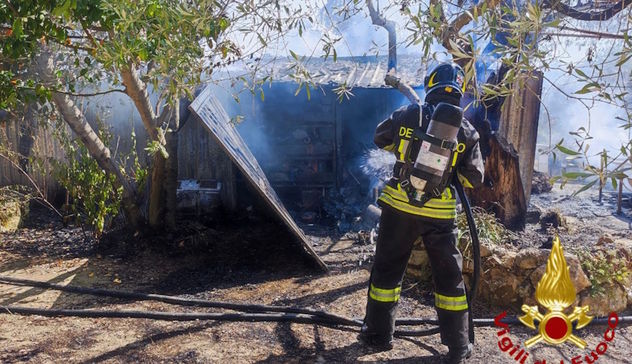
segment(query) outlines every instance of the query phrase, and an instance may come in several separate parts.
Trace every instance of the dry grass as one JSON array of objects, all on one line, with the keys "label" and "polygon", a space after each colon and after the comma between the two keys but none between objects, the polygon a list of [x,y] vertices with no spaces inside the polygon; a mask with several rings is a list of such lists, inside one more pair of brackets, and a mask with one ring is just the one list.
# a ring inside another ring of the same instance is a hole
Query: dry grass
[{"label": "dry grass", "polygon": [[[510,238],[513,233],[507,229],[496,218],[494,214],[490,213],[479,207],[473,207],[472,212],[478,233],[480,243],[488,245],[499,245]],[[467,221],[466,213],[462,212],[457,217],[456,221],[459,232],[458,235],[458,247],[462,253],[465,260],[472,261],[472,244],[470,232]]]}]

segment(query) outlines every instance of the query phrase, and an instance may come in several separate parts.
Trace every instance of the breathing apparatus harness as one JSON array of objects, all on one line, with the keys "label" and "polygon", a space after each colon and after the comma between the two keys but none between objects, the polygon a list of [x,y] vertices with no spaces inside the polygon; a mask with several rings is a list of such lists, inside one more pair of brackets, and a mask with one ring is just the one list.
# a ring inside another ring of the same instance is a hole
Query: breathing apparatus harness
[{"label": "breathing apparatus harness", "polygon": [[[407,195],[411,204],[421,207],[431,199],[439,197],[451,181],[458,155],[465,151],[465,145],[457,142],[457,136],[461,123],[463,113],[460,107],[441,102],[435,107],[428,105],[421,107],[419,127],[415,128],[411,139],[402,150],[403,160],[399,162],[398,175],[400,185]],[[423,130],[424,111],[432,111],[432,117],[428,125],[427,130]]]}]

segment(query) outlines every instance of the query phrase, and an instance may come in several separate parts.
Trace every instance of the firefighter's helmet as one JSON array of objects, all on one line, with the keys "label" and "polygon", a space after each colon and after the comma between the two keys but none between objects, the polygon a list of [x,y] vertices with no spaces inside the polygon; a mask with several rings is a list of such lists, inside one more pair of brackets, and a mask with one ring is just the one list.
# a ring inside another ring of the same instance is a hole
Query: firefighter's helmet
[{"label": "firefighter's helmet", "polygon": [[427,96],[439,90],[443,90],[445,92],[459,97],[459,98],[463,96],[466,87],[465,80],[465,74],[462,68],[458,65],[454,63],[442,63],[434,68],[424,79],[424,86]]}]

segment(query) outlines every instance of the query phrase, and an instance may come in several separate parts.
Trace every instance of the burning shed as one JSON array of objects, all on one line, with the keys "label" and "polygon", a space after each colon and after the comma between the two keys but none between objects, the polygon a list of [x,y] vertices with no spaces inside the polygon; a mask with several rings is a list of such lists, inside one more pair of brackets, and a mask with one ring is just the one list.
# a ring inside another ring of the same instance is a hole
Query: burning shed
[{"label": "burning shed", "polygon": [[[310,76],[309,81],[312,85],[309,93],[297,83],[296,67],[289,61],[277,61],[266,73],[272,75],[274,81],[264,86],[264,97],[249,94],[241,98],[241,102],[233,107],[232,112],[245,118],[238,129],[262,167],[271,183],[289,209],[306,221],[325,216],[323,206],[333,191],[348,191],[353,188],[361,197],[368,192],[372,179],[363,173],[361,167],[368,152],[373,148],[373,133],[377,124],[389,115],[392,111],[409,102],[400,92],[384,85],[384,79],[387,69],[387,57],[340,58],[335,62],[315,58],[301,65]],[[423,73],[418,58],[405,56],[400,59],[399,75],[409,84],[420,87],[423,83]],[[348,98],[339,96],[337,92],[343,86],[354,95]],[[230,99],[225,95],[224,102],[229,103]]]},{"label": "burning shed", "polygon": [[[243,93],[239,95],[240,102],[234,100],[235,89],[210,86],[213,94],[226,109],[228,116],[265,174],[270,185],[293,217],[307,223],[332,216],[342,230],[348,230],[357,217],[362,216],[367,206],[375,201],[377,187],[390,171],[393,160],[375,150],[373,135],[376,125],[390,115],[397,108],[410,102],[400,91],[384,85],[388,61],[386,57],[339,58],[336,62],[313,58],[298,65],[294,60],[277,60],[268,64],[264,74],[270,75],[273,81],[263,84],[263,94]],[[524,215],[529,195],[529,189],[535,151],[535,133],[539,116],[539,98],[521,96],[506,102],[507,106],[497,105],[496,129],[490,131],[506,141],[509,152],[498,152],[487,167],[490,172],[499,170],[496,165],[511,162],[514,168],[504,168],[504,176],[490,176],[504,188],[494,187],[489,194],[481,190],[474,199],[479,204],[485,206],[501,201],[506,217],[501,219],[510,223]],[[211,154],[214,178],[221,180],[223,192],[222,201],[229,201],[231,206],[236,206],[240,176],[222,154],[215,151]],[[399,59],[398,76],[418,92],[422,91],[425,68],[420,63],[418,57],[402,55]],[[180,144],[205,145],[212,149],[214,145],[196,123],[187,123],[181,131]],[[203,155],[193,158],[189,155],[181,163],[181,176],[188,173],[187,178],[197,178],[207,157]],[[480,112],[479,108],[488,106],[469,107],[466,116],[478,127],[488,122],[490,112]],[[525,191],[517,194],[502,192],[508,201],[501,200],[493,191]],[[535,78],[535,93],[540,93],[541,78]],[[348,98],[340,95],[341,87],[354,95]],[[521,146],[521,153],[511,152],[511,144]],[[196,147],[190,148],[190,153],[201,153]]]}]

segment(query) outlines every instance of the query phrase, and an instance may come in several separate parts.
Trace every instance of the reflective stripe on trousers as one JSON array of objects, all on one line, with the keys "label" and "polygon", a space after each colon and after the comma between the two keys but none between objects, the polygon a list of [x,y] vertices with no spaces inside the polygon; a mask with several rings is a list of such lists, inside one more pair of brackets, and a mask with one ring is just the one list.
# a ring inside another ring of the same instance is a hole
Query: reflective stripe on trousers
[{"label": "reflective stripe on trousers", "polygon": [[401,287],[397,287],[392,289],[386,289],[375,287],[371,282],[369,293],[370,298],[376,301],[383,302],[396,302],[400,299]]},{"label": "reflective stripe on trousers", "polygon": [[465,295],[457,296],[454,297],[442,295],[435,292],[435,307],[450,311],[460,311],[467,310],[468,306],[467,299]]}]

